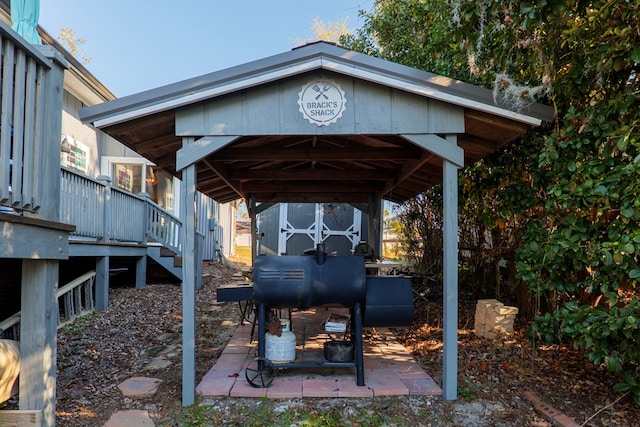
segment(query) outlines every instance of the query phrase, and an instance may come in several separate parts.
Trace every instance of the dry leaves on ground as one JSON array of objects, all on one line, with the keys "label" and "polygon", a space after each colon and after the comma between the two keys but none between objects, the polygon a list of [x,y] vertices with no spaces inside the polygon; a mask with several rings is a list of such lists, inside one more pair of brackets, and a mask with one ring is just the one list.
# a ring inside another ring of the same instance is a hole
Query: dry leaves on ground
[{"label": "dry leaves on ground", "polygon": [[[289,410],[313,412],[336,406],[386,415],[404,420],[404,425],[509,426],[548,426],[522,394],[528,390],[536,392],[543,400],[581,423],[598,413],[588,421],[587,426],[639,426],[640,410],[627,398],[608,406],[619,397],[611,389],[613,378],[587,362],[577,351],[563,346],[535,349],[529,345],[522,329],[501,341],[475,337],[472,330],[474,301],[460,301],[459,363],[459,400],[447,403],[438,398],[399,397],[390,399],[348,400],[305,399],[299,402],[289,401]],[[139,289],[127,287],[110,290],[110,306],[107,311],[94,314],[60,330],[58,340],[57,425],[64,427],[102,426],[118,409],[147,409],[158,425],[175,425],[175,414],[181,410],[181,356],[182,298],[179,285],[155,284]],[[237,305],[216,303],[215,288],[232,280],[233,268],[227,265],[205,263],[205,286],[196,293],[197,319],[196,381],[200,380],[213,364],[237,326],[240,317]],[[442,305],[440,301],[420,301],[416,307],[414,327],[396,329],[397,336],[432,377],[439,382],[442,368]],[[222,399],[215,404],[219,411],[218,424],[243,425],[243,415],[258,403],[268,411],[278,411],[282,402],[245,399]],[[119,383],[132,376],[151,376],[162,380],[158,392],[151,398],[124,398],[118,387]],[[171,363],[166,368],[148,369],[148,363],[158,356]]]}]

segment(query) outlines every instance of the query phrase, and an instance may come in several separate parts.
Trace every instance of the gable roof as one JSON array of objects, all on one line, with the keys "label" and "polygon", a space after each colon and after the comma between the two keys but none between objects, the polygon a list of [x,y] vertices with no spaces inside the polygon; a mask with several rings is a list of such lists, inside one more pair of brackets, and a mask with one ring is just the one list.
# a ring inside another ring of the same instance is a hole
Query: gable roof
[{"label": "gable roof", "polygon": [[[464,151],[464,164],[469,165],[501,146],[517,139],[532,127],[553,119],[552,108],[535,103],[519,113],[495,103],[491,91],[472,85],[355,52],[324,42],[317,42],[277,55],[125,97],[80,110],[80,117],[83,122],[89,122],[166,170],[177,175],[176,154],[182,147],[182,135],[176,137],[176,113],[197,105],[309,73],[322,72],[347,77],[402,93],[455,107],[464,113],[463,131],[458,133],[457,143]],[[441,181],[441,158],[421,153],[416,144],[397,134],[376,135],[353,132],[337,135],[319,131],[303,135],[285,134],[241,135],[228,145],[198,160],[198,189],[221,203],[253,194],[258,201],[362,201],[371,192],[389,200],[401,202]]]}]

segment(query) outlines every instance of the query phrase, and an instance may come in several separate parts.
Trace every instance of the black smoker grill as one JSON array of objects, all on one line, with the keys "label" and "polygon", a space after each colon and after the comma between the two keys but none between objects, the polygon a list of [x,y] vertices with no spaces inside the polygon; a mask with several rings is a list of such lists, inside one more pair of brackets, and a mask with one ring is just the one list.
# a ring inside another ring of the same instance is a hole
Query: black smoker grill
[{"label": "black smoker grill", "polygon": [[[278,363],[277,368],[335,366],[356,367],[357,386],[364,386],[363,349],[363,327],[407,326],[411,324],[413,315],[413,299],[410,280],[399,276],[366,276],[364,256],[327,256],[320,246],[313,255],[293,256],[260,256],[255,259],[253,274],[253,298],[258,310],[258,366],[256,370],[250,370],[261,376],[269,361],[265,360],[266,344],[266,314],[268,310],[276,308],[307,308],[332,304],[350,308],[351,320],[350,339],[355,351],[355,358],[349,362],[302,362]],[[246,376],[253,386],[268,386],[270,382],[257,383]]]}]

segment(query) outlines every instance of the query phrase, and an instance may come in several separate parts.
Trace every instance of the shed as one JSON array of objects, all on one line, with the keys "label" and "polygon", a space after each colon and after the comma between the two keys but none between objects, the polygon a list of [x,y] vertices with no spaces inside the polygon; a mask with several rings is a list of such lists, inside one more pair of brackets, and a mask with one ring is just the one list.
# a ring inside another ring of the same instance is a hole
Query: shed
[{"label": "shed", "polygon": [[79,116],[165,169],[182,178],[185,233],[183,301],[183,404],[188,405],[195,401],[195,260],[193,254],[196,214],[194,201],[196,189],[222,203],[245,198],[254,226],[256,214],[279,202],[322,202],[349,203],[368,214],[371,241],[380,243],[380,200],[403,202],[436,184],[444,183],[444,322],[443,393],[446,400],[457,398],[457,311],[458,297],[457,244],[457,171],[518,138],[534,126],[553,119],[553,109],[535,103],[517,113],[494,101],[491,91],[479,87],[344,49],[326,42],[317,42],[274,56],[82,109]]}]

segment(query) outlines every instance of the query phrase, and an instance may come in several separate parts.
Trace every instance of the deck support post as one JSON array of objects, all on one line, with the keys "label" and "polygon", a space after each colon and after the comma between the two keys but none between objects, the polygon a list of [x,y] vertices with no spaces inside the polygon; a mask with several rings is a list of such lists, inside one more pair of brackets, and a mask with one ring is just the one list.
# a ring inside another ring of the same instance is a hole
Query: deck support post
[{"label": "deck support post", "polygon": [[145,286],[146,282],[147,257],[146,255],[136,258],[136,275],[135,284],[136,288],[141,288]]},{"label": "deck support post", "polygon": [[106,310],[109,306],[109,274],[110,264],[108,256],[104,256],[96,258],[96,277],[95,281],[96,305],[96,310]]},{"label": "deck support post", "polygon": [[38,260],[24,259],[22,263],[21,314],[20,350],[21,366],[19,379],[20,401],[20,409],[29,410],[43,410],[43,425],[50,426],[55,425],[56,379],[56,372],[57,344],[56,337],[58,317],[58,305],[56,295],[59,266],[57,260]]}]

